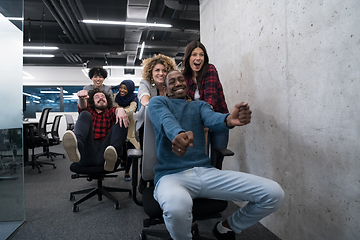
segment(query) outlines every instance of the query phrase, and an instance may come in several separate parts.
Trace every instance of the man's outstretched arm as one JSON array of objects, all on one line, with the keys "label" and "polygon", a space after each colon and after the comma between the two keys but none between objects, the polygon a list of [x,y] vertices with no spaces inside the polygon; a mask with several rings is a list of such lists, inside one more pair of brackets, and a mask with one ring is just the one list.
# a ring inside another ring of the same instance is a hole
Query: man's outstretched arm
[{"label": "man's outstretched arm", "polygon": [[236,104],[229,115],[225,118],[225,122],[228,127],[241,126],[247,125],[247,124],[251,122],[251,118],[252,110],[251,112],[249,105],[248,107],[248,103],[241,102],[241,103]]}]

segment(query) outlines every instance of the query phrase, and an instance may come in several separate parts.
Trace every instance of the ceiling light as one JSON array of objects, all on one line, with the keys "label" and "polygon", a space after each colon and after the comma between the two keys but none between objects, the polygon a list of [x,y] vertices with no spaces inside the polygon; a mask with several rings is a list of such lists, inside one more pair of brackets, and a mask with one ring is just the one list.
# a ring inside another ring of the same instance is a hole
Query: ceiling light
[{"label": "ceiling light", "polygon": [[41,90],[40,93],[45,94],[60,94],[60,91],[51,91]]},{"label": "ceiling light", "polygon": [[11,20],[17,20],[21,21],[25,19],[21,17],[6,17],[6,19]]},{"label": "ceiling light", "polygon": [[55,55],[49,54],[23,54],[23,57],[42,57],[46,58],[55,57]]},{"label": "ceiling light", "polygon": [[27,49],[40,50],[55,50],[59,49],[58,47],[54,47],[40,46],[23,46],[23,49]]},{"label": "ceiling light", "polygon": [[40,99],[42,98],[40,97],[38,97],[38,96],[26,93],[23,92],[23,96],[24,95],[35,98]]},{"label": "ceiling light", "polygon": [[116,69],[143,69],[143,67],[141,66],[103,66],[103,68],[104,68],[111,69],[109,68]]},{"label": "ceiling light", "polygon": [[143,42],[141,46],[141,52],[140,50],[139,60],[141,60],[143,55],[144,48],[145,44],[145,42]]},{"label": "ceiling light", "polygon": [[145,23],[135,22],[117,21],[112,21],[94,20],[79,20],[84,23],[95,24],[102,24],[117,25],[121,25],[136,26],[153,27],[164,27],[168,28],[173,26],[169,24],[159,24],[155,22],[153,23]]}]

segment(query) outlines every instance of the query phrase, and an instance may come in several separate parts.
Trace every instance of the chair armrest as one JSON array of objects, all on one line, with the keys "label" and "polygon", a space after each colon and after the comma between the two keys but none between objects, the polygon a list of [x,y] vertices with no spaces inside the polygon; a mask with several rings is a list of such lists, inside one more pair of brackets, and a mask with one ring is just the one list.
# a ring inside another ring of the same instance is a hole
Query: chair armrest
[{"label": "chair armrest", "polygon": [[222,165],[223,159],[225,156],[233,156],[234,154],[235,153],[228,149],[214,148],[213,151],[215,156],[211,156],[211,164],[217,168],[220,169],[222,169]]},{"label": "chair armrest", "polygon": [[140,149],[128,149],[127,152],[127,156],[130,158],[138,158],[142,157],[142,150]]}]

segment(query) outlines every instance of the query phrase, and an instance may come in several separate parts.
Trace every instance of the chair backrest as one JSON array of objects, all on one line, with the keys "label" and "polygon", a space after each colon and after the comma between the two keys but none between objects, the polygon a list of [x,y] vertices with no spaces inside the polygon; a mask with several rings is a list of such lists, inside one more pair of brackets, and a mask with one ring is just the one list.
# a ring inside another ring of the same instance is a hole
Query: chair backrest
[{"label": "chair backrest", "polygon": [[38,126],[38,135],[44,139],[47,139],[47,131],[46,127],[49,113],[52,108],[44,108],[41,115]]},{"label": "chair backrest", "polygon": [[75,126],[74,121],[72,115],[68,114],[64,114],[66,120],[67,126],[67,130],[73,130],[74,128],[74,124]]},{"label": "chair backrest", "polygon": [[156,152],[156,138],[154,130],[152,124],[148,115],[148,107],[145,107],[145,116],[144,127],[143,146],[142,169],[142,178],[147,181],[153,180],[154,178],[154,173],[153,169],[154,167],[157,163],[158,162]]},{"label": "chair backrest", "polygon": [[52,138],[55,142],[59,142],[60,144],[60,139],[58,131],[60,123],[60,122],[62,115],[56,115],[53,122],[51,130],[51,134]]}]

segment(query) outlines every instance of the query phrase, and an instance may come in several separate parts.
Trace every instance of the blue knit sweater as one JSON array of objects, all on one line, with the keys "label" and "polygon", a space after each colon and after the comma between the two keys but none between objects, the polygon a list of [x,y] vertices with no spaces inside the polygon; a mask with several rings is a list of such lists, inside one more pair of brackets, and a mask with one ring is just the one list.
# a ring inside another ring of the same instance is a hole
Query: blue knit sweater
[{"label": "blue knit sweater", "polygon": [[[182,99],[171,99],[161,96],[151,98],[148,107],[148,111],[150,119],[153,125],[156,137],[156,149],[158,160],[158,164],[154,167],[155,179],[154,178],[155,185],[162,176],[178,172],[195,167],[212,167],[210,160],[206,152],[204,125],[214,131],[226,130],[229,129],[226,125],[224,121],[228,114],[214,112],[209,104],[201,100],[195,101],[189,101]],[[186,154],[180,157],[176,155],[172,152],[172,141],[180,131],[193,131],[194,141],[193,147],[188,147]]]}]

